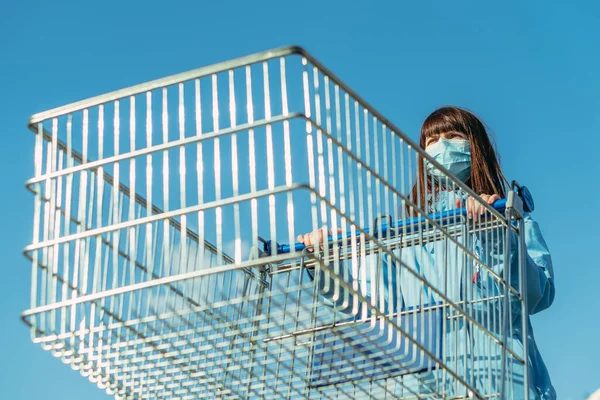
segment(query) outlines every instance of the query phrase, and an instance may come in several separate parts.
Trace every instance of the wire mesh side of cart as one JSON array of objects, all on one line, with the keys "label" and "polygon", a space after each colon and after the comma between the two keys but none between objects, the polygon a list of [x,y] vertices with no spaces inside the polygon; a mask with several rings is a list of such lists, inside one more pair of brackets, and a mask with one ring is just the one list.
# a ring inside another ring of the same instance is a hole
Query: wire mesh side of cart
[{"label": "wire mesh side of cart", "polygon": [[[520,271],[503,273],[505,249],[519,232],[499,213],[489,208],[479,223],[459,215],[430,215],[429,203],[407,196],[414,183],[414,171],[428,156],[307,53],[295,47],[263,53],[150,82],[33,116],[29,124],[36,134],[35,175],[27,184],[35,196],[33,243],[25,251],[32,261],[32,304],[22,317],[31,327],[32,339],[118,398],[316,398],[399,397],[404,398],[499,397],[501,382],[522,379],[523,352],[502,345],[504,332],[512,322],[513,307],[525,307],[520,296]],[[332,250],[310,254],[298,252],[259,254],[259,235],[272,242],[294,243],[297,235],[325,225],[341,233]],[[419,268],[429,242],[446,249],[446,267],[426,276]],[[433,194],[450,187],[475,195],[449,175],[437,178],[428,174],[425,180]],[[372,223],[381,216],[411,222],[383,231]]]},{"label": "wire mesh side of cart", "polygon": [[[161,361],[168,353],[163,350],[179,337],[174,332],[192,323],[186,315],[168,318],[158,317],[172,314],[180,308],[198,307],[207,301],[208,288],[224,283],[232,288],[245,283],[238,274],[231,272],[216,282],[214,277],[192,279],[185,282],[173,280],[145,290],[123,291],[123,289],[195,270],[233,263],[232,259],[209,243],[201,240],[195,232],[182,226],[182,221],[174,218],[162,218],[164,212],[139,196],[130,196],[130,188],[115,184],[114,177],[97,170],[83,170],[78,174],[32,188],[36,196],[36,213],[40,224],[46,224],[41,237],[46,241],[58,241],[71,235],[75,237],[28,254],[35,266],[32,272],[32,303],[39,311],[25,316],[26,322],[31,325],[33,340],[109,392],[116,390],[115,382],[122,381],[121,385],[144,384],[144,376],[148,385],[157,377],[163,378],[164,372]],[[58,143],[55,155],[59,169],[81,165],[81,155]],[[153,215],[162,215],[154,222],[110,232],[96,233],[119,220],[139,220]],[[43,144],[48,156],[53,157],[52,141]],[[246,285],[266,283],[253,278]],[[239,295],[253,288],[240,286]],[[211,301],[217,301],[221,292],[214,292]],[[182,359],[182,354],[166,357]],[[248,276],[255,277],[251,271],[245,271]],[[148,389],[138,386],[140,393]]]}]

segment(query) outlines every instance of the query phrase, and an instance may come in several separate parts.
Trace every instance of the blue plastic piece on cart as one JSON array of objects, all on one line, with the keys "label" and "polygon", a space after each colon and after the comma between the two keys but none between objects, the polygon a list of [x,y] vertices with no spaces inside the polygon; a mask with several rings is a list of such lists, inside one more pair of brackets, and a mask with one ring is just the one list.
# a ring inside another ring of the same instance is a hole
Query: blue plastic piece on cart
[{"label": "blue plastic piece on cart", "polygon": [[[401,229],[408,234],[413,230],[422,228],[429,223],[429,220],[433,220],[437,223],[443,226],[450,224],[456,223],[456,218],[467,217],[467,212],[466,208],[461,208],[430,214],[427,218],[423,216],[405,220],[400,220],[394,223],[379,225],[377,231],[371,234],[375,237],[393,237],[393,231]],[[307,247],[301,243],[296,243],[292,245],[286,244],[279,244],[270,240],[263,243],[263,252],[267,255],[272,255],[275,248],[275,254],[281,254],[304,250]],[[505,211],[507,199],[497,200],[492,206],[496,210],[501,212]],[[345,238],[340,234],[335,238],[339,243]],[[350,240],[351,238],[350,234],[347,234],[345,239]],[[370,233],[369,229],[365,229],[365,233]]]},{"label": "blue plastic piece on cart", "polygon": [[533,198],[529,190],[526,186],[521,186],[519,189],[519,196],[521,197],[523,201],[524,211],[527,212],[533,212],[535,208],[535,206]]},{"label": "blue plastic piece on cart", "polygon": [[[311,387],[319,387],[357,380],[374,380],[429,371],[436,369],[436,362],[421,349],[426,350],[438,360],[442,360],[443,332],[443,308],[438,307],[441,303],[424,305],[422,311],[417,307],[411,307],[404,310],[399,321],[394,317],[394,321],[403,329],[405,334],[400,333],[397,329],[390,329],[389,322],[363,320],[350,323],[319,332],[314,338],[313,357],[310,380]],[[418,347],[409,337],[414,339],[422,348]]]}]

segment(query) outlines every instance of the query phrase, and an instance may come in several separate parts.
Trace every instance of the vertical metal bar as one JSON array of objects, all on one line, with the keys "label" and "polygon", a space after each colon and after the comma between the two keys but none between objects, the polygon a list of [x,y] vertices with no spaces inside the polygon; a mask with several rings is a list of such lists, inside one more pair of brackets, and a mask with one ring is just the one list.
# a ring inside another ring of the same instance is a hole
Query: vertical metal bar
[{"label": "vertical metal bar", "polygon": [[[361,144],[360,110],[358,101],[353,99],[354,107],[354,130],[356,149],[355,154],[360,161],[356,164],[357,176],[358,213],[359,215],[359,226],[361,230],[366,227],[365,216],[363,177],[363,170]],[[368,269],[366,251],[366,239],[365,234],[361,232],[359,236],[360,250],[360,258],[359,265],[360,265],[361,293],[365,296],[368,292],[369,288],[366,287]],[[362,306],[363,311],[362,316],[363,319],[367,317],[368,307]]]},{"label": "vertical metal bar", "polygon": [[[215,200],[221,200],[221,165],[220,144],[220,140],[218,137],[214,139],[214,173],[215,195]],[[217,74],[212,74],[212,107],[213,129],[214,133],[219,131],[219,114],[218,91],[218,87]],[[223,248],[222,215],[222,207],[217,207],[215,211],[216,213],[216,236],[217,256],[219,264],[223,264]]]},{"label": "vertical metal bar", "polygon": [[[381,124],[382,148],[382,152],[383,174],[384,182],[380,183],[383,189],[384,201],[384,213],[393,217],[391,218],[397,218],[396,215],[397,208],[394,208],[393,213],[390,207],[390,195],[395,199],[395,195],[391,194],[389,184],[393,185],[395,181],[390,181],[389,174],[389,164],[388,153],[393,153],[393,141],[392,146],[388,147],[387,136],[387,127],[385,124]],[[395,221],[391,220],[389,222],[389,228],[387,231],[386,239],[388,242],[388,249],[389,247],[389,241],[392,235],[392,225]],[[392,289],[389,293],[393,293]],[[399,306],[397,309],[400,310]]]},{"label": "vertical metal bar", "polygon": [[[249,171],[250,189],[251,193],[255,193],[257,189],[256,177],[256,160],[255,137],[254,129],[249,129],[248,134]],[[253,90],[252,92],[252,71],[250,66],[246,66],[245,71],[246,97],[246,109],[248,124],[254,124]],[[258,203],[256,198],[252,198],[250,202],[251,208],[252,247],[258,247]]]},{"label": "vertical metal bar", "polygon": [[[48,239],[54,239],[56,236],[57,193],[58,179],[48,179],[46,182],[46,197],[48,200],[46,206],[46,223],[44,232]],[[57,280],[55,274],[55,255],[58,250],[58,246],[51,246],[45,250],[46,254],[45,260],[46,268],[46,281],[47,291],[46,304],[50,304],[56,301],[55,294]],[[52,139],[48,146],[47,168],[47,172],[51,173],[57,170],[58,156],[58,121],[55,117],[52,121]],[[54,330],[54,322],[55,312],[54,310],[49,313],[49,329]]]},{"label": "vertical metal bar", "polygon": [[[187,204],[186,180],[187,174],[186,165],[186,150],[184,146],[180,146],[179,151],[179,178],[180,194],[179,205],[181,209],[186,208]],[[184,84],[180,83],[178,86],[178,117],[179,139],[182,140],[185,138],[185,112],[184,89]],[[187,235],[188,230],[187,225],[187,215],[182,215],[181,217],[179,261],[184,260],[187,266],[188,257],[187,240],[188,240]],[[182,271],[179,272],[187,272],[187,267]]]},{"label": "vertical metal bar", "polygon": [[[367,109],[361,106],[363,116],[365,143],[365,158],[366,184],[367,210],[367,224],[370,224],[374,220],[373,211],[373,176],[371,172],[372,165],[371,162],[371,132],[369,128],[369,113]],[[380,312],[383,310],[383,304],[377,304],[380,299],[378,291],[378,275],[380,275],[381,269],[371,264],[368,264],[369,270],[371,277],[371,304],[376,307],[378,307]]]},{"label": "vertical metal bar", "polygon": [[[102,236],[98,235],[94,237],[95,242],[94,267],[92,282],[92,293],[98,293],[101,289],[102,252]],[[96,202],[96,227],[103,227],[103,222],[104,182],[104,167],[98,167],[96,174],[97,191]],[[104,105],[98,106],[98,159],[104,159]],[[94,350],[94,329],[97,316],[96,313],[97,304],[92,302],[90,314],[90,330],[88,338],[89,344],[90,357],[95,357]]]},{"label": "vertical metal bar", "polygon": [[[396,275],[396,287],[394,288],[396,292],[396,324],[401,327],[401,311],[403,311],[402,278],[402,263],[398,263],[395,273]],[[400,187],[397,179],[396,164],[397,157],[396,152],[396,144],[397,138],[394,132],[390,129],[390,138],[391,158],[390,160],[392,172],[392,184],[396,188]],[[404,215],[404,210],[399,210],[398,195],[392,193],[392,210],[388,211],[398,219]],[[403,260],[403,251],[404,247],[403,242],[403,238],[400,234],[397,225],[395,228],[395,239],[399,241],[399,246],[395,254],[399,260]],[[398,340],[399,341],[403,340],[399,335]],[[388,147],[385,143],[384,147]],[[397,385],[394,382],[394,387]]]},{"label": "vertical metal bar", "polygon": [[[148,217],[153,215],[153,157],[151,152],[146,157],[146,201],[145,210]],[[146,94],[146,148],[152,147],[153,131],[152,106],[152,92],[148,91]],[[153,266],[152,259],[152,254],[153,242],[158,242],[158,239],[154,241],[153,228],[152,223],[147,223],[146,226],[144,251],[143,260],[148,266]],[[147,291],[137,291],[138,295],[138,313],[142,314],[142,306],[143,298]],[[146,277],[140,272],[140,281],[144,280]],[[158,222],[154,225],[158,227]]]},{"label": "vertical metal bar", "polygon": [[[306,124],[306,146],[308,162],[308,170],[309,186],[312,188],[316,188],[316,177],[315,164],[314,147],[313,128],[310,121],[311,117],[311,100],[309,82],[309,67],[307,59],[303,57],[302,61],[303,69],[303,86],[304,108],[304,113],[307,121]],[[318,216],[316,203],[317,199],[315,194],[312,191],[310,195],[311,201],[311,221],[313,230],[318,228]]]},{"label": "vertical metal bar", "polygon": [[[231,135],[231,152],[232,176],[233,196],[235,197],[239,196],[239,176],[238,155],[237,136],[235,133]],[[233,206],[234,210],[234,261],[237,263],[241,263],[242,259],[242,246],[241,239],[240,216],[240,210],[239,203],[235,203]],[[229,69],[229,103],[230,125],[231,129],[237,127],[235,90],[234,81],[234,71]]]},{"label": "vertical metal bar", "polygon": [[[198,141],[196,145],[196,166],[197,190],[198,204],[204,204],[204,172],[203,149],[203,145],[201,141]],[[200,79],[194,80],[195,86],[195,132],[196,136],[202,136],[202,115],[201,102]],[[199,268],[203,268],[204,248],[204,233],[205,229],[204,224],[204,213],[200,210],[197,214],[198,222],[198,248],[197,255]]]},{"label": "vertical metal bar", "polygon": [[[276,359],[275,380],[275,386],[278,386],[281,380],[282,382],[284,378],[280,376],[282,365],[281,359],[285,356],[283,348],[284,344],[281,340],[278,347]],[[289,321],[286,321],[286,315],[288,304],[287,300],[288,296],[284,294],[282,299],[284,299],[283,304],[279,304],[278,311],[281,311],[282,320],[279,324],[279,335],[285,335],[286,323]],[[287,289],[290,287],[290,280],[291,274],[286,274],[286,280],[283,286]]]},{"label": "vertical metal bar", "polygon": [[[120,165],[118,162],[114,164],[114,174],[112,200],[113,216],[112,222],[116,224],[120,222],[120,212],[119,199],[120,195],[119,191],[120,177]],[[111,287],[113,289],[116,285],[116,280],[118,276],[119,262],[119,248],[120,230],[113,231],[113,239],[112,248],[113,252],[112,256],[113,260],[113,277]],[[114,154],[115,156],[120,154],[120,104],[118,100],[114,102],[114,118],[113,122],[114,132]]]},{"label": "vertical metal bar", "polygon": [[[80,239],[75,242],[74,263],[73,289],[71,294],[71,298],[76,298],[79,293],[85,294],[86,283],[79,279],[81,274],[82,278],[86,273],[84,268],[86,251],[86,244],[87,240]],[[87,175],[87,171],[82,171],[79,175],[79,194],[77,197],[78,203],[77,220],[79,223],[77,226],[77,234],[86,230],[86,213]],[[88,121],[88,109],[83,110],[82,125],[82,164],[87,163]],[[78,307],[72,307],[72,317],[71,322],[74,329],[80,328],[77,324],[76,311]],[[82,323],[86,314],[82,314]]]},{"label": "vertical metal bar", "polygon": [[[293,183],[292,156],[290,134],[290,123],[287,119],[283,121],[284,147],[285,183],[287,187],[291,187]],[[286,66],[286,61],[284,57],[280,57],[280,75],[281,79],[280,83],[281,87],[282,109],[282,115],[286,118],[289,114]],[[294,243],[295,239],[295,227],[293,194],[288,190],[287,197],[287,209],[288,231],[288,237],[289,243]]]},{"label": "vertical metal bar", "polygon": [[[221,146],[220,137],[214,138],[213,159],[215,195],[215,200],[219,201],[222,197],[221,154]],[[212,103],[212,113],[213,131],[218,132],[220,128],[219,90],[218,87],[218,76],[216,73],[211,75]],[[219,265],[223,264],[223,208],[218,206],[215,210],[215,228],[217,252],[217,257]],[[215,278],[211,286],[212,288],[211,293],[212,297],[206,301],[214,301],[214,293],[223,290],[223,285],[219,283],[219,275],[215,276],[210,276]]]},{"label": "vertical metal bar", "polygon": [[[325,101],[325,117],[327,153],[326,154],[329,190],[329,194],[328,198],[331,204],[328,217],[326,214],[323,223],[325,224],[329,218],[331,226],[330,230],[333,238],[337,240],[338,222],[337,213],[334,207],[338,207],[338,202],[336,198],[336,180],[334,162],[332,131],[331,102],[330,87],[330,81],[327,75],[323,74],[323,82]],[[339,251],[333,251],[333,271],[336,278],[334,281],[334,290],[332,300],[337,303],[341,293],[340,292],[339,277],[341,276],[339,255]],[[328,235],[324,235],[324,245],[325,250],[329,248],[329,239]],[[329,265],[329,256],[326,259],[326,265]],[[323,170],[325,166],[323,162]],[[337,315],[334,312],[334,317]]]},{"label": "vertical metal bar", "polygon": [[[73,178],[73,174],[66,175],[65,201],[64,224],[64,232],[65,236],[70,235],[72,207]],[[62,288],[62,299],[66,301],[69,297],[68,288],[70,282],[72,286],[74,284],[69,279],[71,272],[70,245],[72,243],[68,242],[64,244],[64,265],[63,269],[66,282]],[[72,153],[72,116],[70,113],[67,117],[66,134],[66,162],[67,160],[66,167],[71,168],[74,164]],[[63,319],[61,325],[61,333],[65,333],[67,330],[67,316],[75,312],[75,307],[71,307],[70,309],[64,309]],[[75,328],[73,323],[70,328],[71,331]],[[72,347],[73,342],[71,339],[70,343]],[[68,322],[71,322],[70,317]]]},{"label": "vertical metal bar", "polygon": [[[138,227],[133,227],[128,229],[128,235],[127,237],[130,261],[129,262],[129,284],[135,284],[135,275],[137,256],[137,245]],[[136,162],[135,158],[130,158],[129,185],[130,188],[129,197],[128,221],[133,221],[136,217],[136,203],[135,199],[136,187]],[[136,150],[136,97],[130,96],[130,118],[129,122],[130,128],[129,132],[130,140],[130,153]],[[128,304],[127,319],[131,318],[132,314],[133,300],[134,296],[131,293],[128,297]],[[127,281],[124,280],[121,284],[126,285]],[[140,212],[143,206],[139,206]]]},{"label": "vertical metal bar", "polygon": [[[313,66],[312,68],[313,86],[314,93],[313,95],[314,99],[315,119],[317,135],[317,160],[318,188],[319,195],[325,198],[326,194],[325,173],[323,151],[323,143],[321,127],[322,122],[321,117],[321,109],[320,78],[320,72],[317,67]],[[321,214],[324,214],[323,203],[321,206]]]},{"label": "vertical metal bar", "polygon": [[[325,160],[323,143],[321,98],[321,91],[320,80],[321,72],[318,67],[313,65],[312,67],[314,108],[315,112],[317,154],[317,166],[318,184],[317,189],[321,197],[325,198],[327,195],[327,187],[325,177]],[[325,201],[321,200],[319,203],[319,210],[321,218],[321,225],[326,227],[328,223],[327,206]],[[330,285],[331,281],[329,271],[325,269],[324,274],[324,285],[322,290],[327,293],[331,290]],[[328,248],[328,235],[324,235],[323,248]],[[324,258],[324,264],[329,266],[329,258]],[[312,229],[318,229],[319,222]],[[317,245],[315,251],[319,250]],[[337,293],[334,293],[334,299]]]},{"label": "vertical metal bar", "polygon": [[[32,244],[37,244],[40,239],[40,232],[42,228],[42,183],[35,184],[34,217]],[[36,177],[42,176],[43,160],[43,125],[41,122],[37,124],[37,131],[35,137],[34,168],[34,173]],[[30,300],[31,309],[37,307],[38,277],[39,259],[40,251],[38,250],[33,252],[32,257],[31,289]],[[32,340],[36,335],[36,324],[32,323],[30,333]]]},{"label": "vertical metal bar", "polygon": [[[231,147],[232,181],[233,196],[237,197],[239,193],[238,153],[237,146],[237,136],[234,132],[231,136]],[[231,363],[235,362],[235,357],[232,352],[236,345],[234,344],[238,339],[238,335],[229,338],[228,350],[232,355],[228,357],[224,356],[225,368],[221,382],[222,387],[231,387],[231,382],[236,379],[230,368]],[[234,77],[234,71],[230,69],[228,72],[229,108],[229,119],[230,127],[233,128],[237,126],[236,111]],[[238,203],[234,203],[234,262],[241,263],[240,213]],[[227,300],[234,296],[232,285],[237,284],[237,281],[233,281],[234,272],[228,272],[229,282],[227,286],[224,276],[224,284],[222,289],[224,293],[229,293]],[[234,314],[230,316],[233,331],[237,330],[237,326]],[[240,315],[241,311],[242,305],[240,308]],[[240,317],[238,314],[238,322]]]},{"label": "vertical metal bar", "polygon": [[[43,203],[42,240],[44,242],[48,240],[51,230],[50,208],[51,190],[52,184],[51,180],[46,179],[43,186],[44,188]],[[45,305],[49,303],[48,293],[50,284],[49,277],[49,272],[50,268],[48,258],[49,260],[49,247],[44,247],[41,252],[42,254],[42,264],[46,269],[45,271],[41,270],[41,280],[40,284],[41,288],[40,293],[40,303]],[[52,151],[52,144],[48,143],[46,146],[46,171],[51,171]],[[40,330],[45,333],[45,326],[47,318],[47,313],[43,313],[39,315],[40,323]]]},{"label": "vertical metal bar", "polygon": [[[495,229],[494,224],[496,217],[486,212],[485,217],[485,221],[486,227],[484,235],[484,240],[487,247],[483,244],[481,247],[482,256],[480,258],[493,270],[495,266],[494,265],[490,249],[493,245],[493,237]],[[480,267],[479,269],[481,274],[485,275],[479,279],[485,279],[485,283],[487,288],[486,293],[488,300],[486,301],[485,320],[485,325],[492,334],[495,332],[492,328],[492,318],[494,310],[494,300],[490,300],[495,298],[496,294],[494,290],[494,279],[491,277],[489,272]],[[493,343],[492,338],[488,338],[487,343],[486,350],[488,369],[488,393],[492,393],[492,386],[493,366],[492,349]]]},{"label": "vertical metal bar", "polygon": [[[82,282],[85,288],[83,293],[86,294],[89,292],[93,293],[93,285],[90,285],[89,277],[90,273],[90,267],[92,255],[91,251],[94,238],[89,236],[85,241],[85,253],[82,254],[83,260],[83,267]],[[98,195],[96,192],[96,173],[90,173],[89,188],[90,191],[88,204],[84,204],[84,210],[87,210],[86,223],[86,230],[91,230],[94,225],[94,210],[95,212],[94,202]],[[91,274],[95,273],[92,269]]]},{"label": "vertical metal bar", "polygon": [[[163,233],[161,254],[159,272],[159,276],[170,276],[172,272],[171,269],[171,263],[169,259],[170,249],[170,225],[169,220],[165,218],[162,222],[163,228]],[[170,177],[169,150],[164,150],[162,159],[163,163],[162,172],[162,188],[163,206],[165,212],[171,210],[170,203]],[[168,100],[168,88],[164,87],[162,90],[162,140],[163,144],[169,143],[169,123]],[[170,295],[168,290],[164,295],[164,305],[168,304]]]},{"label": "vertical metal bar", "polygon": [[[519,292],[521,296],[522,308],[521,316],[522,320],[522,326],[524,370],[524,399],[529,400],[529,372],[529,353],[528,332],[529,328],[528,324],[529,318],[527,291],[527,250],[525,240],[525,223],[523,218],[521,217],[518,224],[519,242],[518,246],[519,256],[519,270],[521,275]],[[509,231],[510,229],[510,220],[509,222]]]},{"label": "vertical metal bar", "polygon": [[[54,216],[52,224],[53,230],[52,238],[59,238],[61,235],[61,215],[60,211],[62,208],[62,185],[63,177],[54,180],[54,187],[51,195],[55,198],[53,207]],[[52,303],[56,302],[59,297],[59,275],[60,277],[59,265],[61,246],[57,245],[53,245],[51,253],[52,254],[51,269],[48,265],[48,269],[52,274]],[[63,161],[64,154],[62,150],[55,148],[55,158],[56,162],[55,166],[56,170],[62,169]],[[56,332],[56,312],[62,313],[62,310],[53,310],[51,313],[51,332]]]},{"label": "vertical metal bar", "polygon": [[512,206],[506,209],[505,215],[508,225],[506,228],[504,251],[503,278],[505,282],[503,301],[503,310],[502,335],[501,373],[501,387],[500,398],[505,398],[506,391],[507,357],[508,335],[508,324],[510,304],[509,305],[510,288],[509,290],[510,282],[509,280],[510,276],[510,258],[512,250],[511,245],[511,234],[512,236],[511,226],[513,213]]},{"label": "vertical metal bar", "polygon": [[[272,126],[271,124],[266,124],[266,146],[267,168],[267,173],[268,189],[273,190],[275,186],[275,178],[274,169],[275,167]],[[272,117],[271,102],[268,62],[265,61],[262,65],[263,67],[263,92],[264,96],[265,118],[268,122]],[[276,197],[270,194],[268,198],[269,204],[270,237],[273,242],[277,241],[276,224]],[[276,249],[272,248],[273,255],[276,255]]]},{"label": "vertical metal bar", "polygon": [[[331,99],[330,90],[330,81],[328,76],[324,75],[323,82],[325,101],[325,111],[327,146],[327,164],[329,191],[329,199],[332,205],[333,206],[337,206],[336,198],[334,166],[333,145],[331,137],[332,133]],[[335,225],[336,213],[332,208],[331,213],[331,220]]]},{"label": "vertical metal bar", "polygon": [[[102,278],[100,291],[104,291],[108,288],[115,288],[117,284],[119,265],[119,248],[120,230],[116,230],[111,234],[107,235]],[[119,200],[120,198],[119,188],[120,178],[119,162],[113,164],[113,176],[112,190],[109,194],[108,206],[109,208],[107,221],[107,225],[114,224],[118,224],[121,220]],[[117,310],[116,303],[120,298],[113,297],[104,299],[100,302],[101,312],[100,310],[99,326],[104,328],[113,323],[113,316]],[[113,142],[114,156],[119,155],[120,151],[120,104],[117,99],[113,104],[114,108],[113,123]],[[102,380],[107,374],[109,360],[102,361],[103,349],[103,335],[102,331],[99,335],[96,348],[98,356],[96,363],[96,371],[99,375],[97,380]],[[112,342],[113,329],[107,329],[107,334],[106,341],[108,345]],[[112,278],[109,285],[109,263],[112,268],[111,274]],[[107,319],[106,316],[107,303],[109,304],[108,308],[109,314]],[[106,366],[104,374],[102,371],[104,366]],[[112,235],[112,241],[109,239]]]},{"label": "vertical metal bar", "polygon": [[[456,361],[458,359],[457,355],[448,355],[445,346],[451,345],[446,332],[453,330],[453,321],[449,321],[447,317],[452,310],[447,302],[443,299],[442,306],[439,311],[442,313],[442,320],[441,329],[442,335],[441,351],[443,351],[442,356],[447,363],[450,356]],[[443,271],[442,280],[443,293],[448,296],[449,294],[449,287],[455,286],[459,282],[453,282],[449,277],[449,270]],[[445,238],[443,241],[444,249],[444,261],[445,265],[449,265],[450,253],[449,238]],[[445,367],[441,372],[441,380],[443,383],[443,391],[445,392],[451,390],[451,385],[447,384],[449,378]],[[460,229],[459,233],[464,237],[465,226],[459,222],[454,222]],[[456,262],[457,250],[455,246],[453,251],[455,258],[453,261],[455,266],[458,264]]]},{"label": "vertical metal bar", "polygon": [[[116,266],[121,269],[113,271],[114,277],[114,282],[112,287],[121,287],[126,286],[127,257],[122,256],[118,250],[115,256],[117,259]],[[111,305],[111,311],[117,320],[124,320],[123,313],[124,308],[125,296],[114,296]],[[119,367],[112,365],[109,358],[105,363],[106,370],[104,377],[107,386],[111,386],[111,379],[114,383],[114,376],[118,376],[121,372]],[[109,329],[107,342],[108,346],[119,346],[122,339],[121,329]],[[119,209],[117,221],[121,221],[126,217],[125,213],[126,203],[125,196],[127,195],[123,192],[119,192]],[[115,351],[115,355],[113,364],[116,364],[124,359],[118,351]],[[125,239],[124,249],[128,249],[128,229],[123,232]],[[106,350],[107,359],[111,356],[111,349]],[[111,314],[108,324],[109,327],[114,319]],[[118,276],[120,271],[120,279]]]},{"label": "vertical metal bar", "polygon": [[[297,280],[296,300],[295,307],[296,311],[294,316],[293,316],[295,324],[294,325],[294,331],[298,331],[301,319],[300,319],[302,295],[302,282],[304,273],[301,268],[298,273],[298,277],[293,280]],[[288,398],[291,397],[292,384],[293,380],[289,378],[287,394]],[[290,371],[294,373],[294,364],[297,357],[295,353],[291,361]],[[292,274],[288,274],[289,277]],[[307,365],[308,368],[308,362]]]},{"label": "vertical metal bar", "polygon": [[[359,293],[361,287],[359,287],[360,280],[359,263],[357,255],[357,245],[356,224],[355,189],[353,167],[352,161],[350,157],[346,156],[347,167],[349,183],[348,186],[350,218],[352,222],[350,226],[351,256],[351,275],[353,278],[353,289]],[[348,93],[344,93],[344,109],[345,121],[346,145],[349,152],[353,152],[352,127],[350,101],[350,97]],[[359,312],[360,302],[355,296],[352,307],[353,316]]]},{"label": "vertical metal bar", "polygon": [[[342,146],[337,145],[337,156],[338,164],[337,179],[339,187],[338,191],[339,195],[339,207],[341,215],[340,219],[342,243],[340,244],[342,249],[347,249],[348,245],[347,218],[343,215],[347,212],[344,163],[344,154]],[[336,138],[339,143],[343,143],[342,128],[342,122],[340,92],[340,88],[338,84],[334,84],[334,91],[335,123]],[[344,259],[343,278],[351,283],[353,289],[357,290],[357,276],[350,273],[348,266],[348,260]],[[348,291],[344,291],[343,309],[354,308],[354,304],[349,304],[350,297]],[[339,264],[339,260],[335,261]]]}]

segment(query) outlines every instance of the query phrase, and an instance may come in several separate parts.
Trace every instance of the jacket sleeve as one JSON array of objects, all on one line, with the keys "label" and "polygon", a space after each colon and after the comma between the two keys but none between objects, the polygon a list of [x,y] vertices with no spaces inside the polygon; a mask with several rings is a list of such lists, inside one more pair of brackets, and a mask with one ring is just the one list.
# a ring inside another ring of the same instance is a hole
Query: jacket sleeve
[{"label": "jacket sleeve", "polygon": [[[528,301],[528,314],[534,314],[547,308],[552,304],[555,294],[553,268],[551,256],[538,224],[533,220],[529,214],[525,213],[523,220],[523,231],[526,249],[525,266],[527,277],[527,286],[524,291]],[[503,234],[490,236],[482,235],[481,242],[487,256],[487,262],[499,276],[503,276],[505,244]],[[511,235],[510,273],[511,285],[516,288],[520,288],[518,241],[518,235]]]},{"label": "jacket sleeve", "polygon": [[526,293],[527,297],[529,314],[534,314],[548,308],[553,302],[555,295],[554,277],[553,266],[551,256],[546,243],[541,233],[538,223],[533,220],[529,214],[525,213],[524,218],[524,230],[526,249],[527,288]]}]

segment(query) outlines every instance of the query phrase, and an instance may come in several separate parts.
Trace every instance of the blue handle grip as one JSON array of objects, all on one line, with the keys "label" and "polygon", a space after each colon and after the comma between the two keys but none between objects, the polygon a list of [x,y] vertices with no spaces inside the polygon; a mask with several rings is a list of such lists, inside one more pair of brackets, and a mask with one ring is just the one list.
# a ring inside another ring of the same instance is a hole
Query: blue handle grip
[{"label": "blue handle grip", "polygon": [[[375,237],[380,236],[386,236],[389,229],[393,232],[398,229],[405,228],[409,231],[425,224],[429,220],[422,216],[406,220],[400,220],[394,223],[386,224],[381,224],[374,234]],[[263,243],[263,252],[270,256],[274,247],[276,250],[276,254],[285,254],[294,251],[303,251],[306,247],[303,243],[287,244],[279,244],[270,240]],[[442,226],[455,222],[454,218],[467,216],[467,208],[460,208],[447,211],[439,212],[428,215],[429,219],[440,221]],[[500,199],[493,203],[491,207],[502,213],[506,207],[507,199]],[[341,233],[335,240],[340,241],[344,239]],[[351,240],[351,234],[346,234],[346,240]],[[333,237],[329,236],[329,241],[334,241]],[[365,229],[365,233],[369,233],[370,229]]]}]

